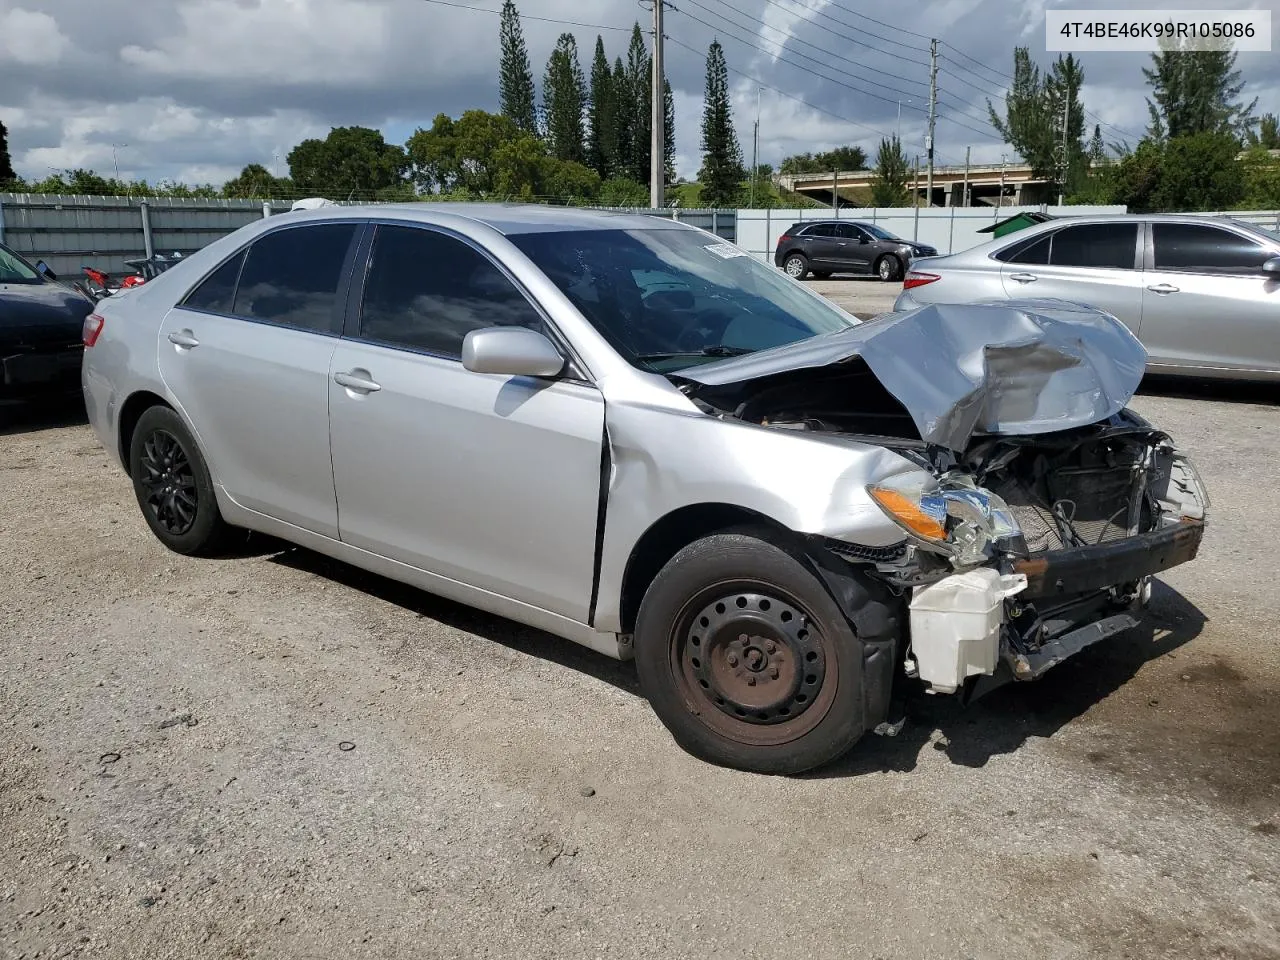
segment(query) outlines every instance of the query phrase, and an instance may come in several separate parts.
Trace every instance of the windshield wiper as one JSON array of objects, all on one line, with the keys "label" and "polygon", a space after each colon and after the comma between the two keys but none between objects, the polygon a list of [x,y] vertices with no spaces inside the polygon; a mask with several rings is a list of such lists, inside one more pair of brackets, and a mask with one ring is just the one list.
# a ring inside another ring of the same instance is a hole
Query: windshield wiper
[{"label": "windshield wiper", "polygon": [[658,361],[681,358],[716,357],[732,357],[756,352],[753,348],[738,347],[723,345],[710,345],[699,350],[691,351],[660,352],[641,354],[635,358],[643,362]]}]

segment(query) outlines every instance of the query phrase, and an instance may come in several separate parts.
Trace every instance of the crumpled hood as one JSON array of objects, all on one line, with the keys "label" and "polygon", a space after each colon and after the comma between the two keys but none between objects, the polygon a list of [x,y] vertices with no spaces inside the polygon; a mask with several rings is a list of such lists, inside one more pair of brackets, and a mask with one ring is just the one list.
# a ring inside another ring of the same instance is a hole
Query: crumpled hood
[{"label": "crumpled hood", "polygon": [[1091,307],[1062,300],[1029,299],[929,305],[908,311],[886,314],[852,328],[774,349],[680,371],[673,379],[685,381],[694,397],[702,387],[720,387],[802,370],[862,360],[885,389],[904,406],[925,441],[961,452],[975,434],[1032,435],[1064,430],[1105,420],[1125,408],[1144,375],[1147,353],[1135,336],[1113,316]]}]

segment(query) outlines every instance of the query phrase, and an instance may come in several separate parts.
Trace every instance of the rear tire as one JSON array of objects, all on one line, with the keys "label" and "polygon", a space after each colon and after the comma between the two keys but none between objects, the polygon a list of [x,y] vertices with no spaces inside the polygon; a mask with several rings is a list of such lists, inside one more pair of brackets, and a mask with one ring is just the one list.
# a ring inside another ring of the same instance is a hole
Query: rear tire
[{"label": "rear tire", "polygon": [[[685,547],[661,570],[644,595],[635,630],[635,656],[641,685],[656,713],[682,748],[707,762],[767,774],[794,774],[820,766],[847,752],[868,728],[863,681],[863,644],[832,595],[803,559],[766,530],[743,529],[713,535]],[[874,591],[861,591],[865,606],[882,602]]]},{"label": "rear tire", "polygon": [[144,518],[154,534],[169,549],[184,555],[209,555],[217,553],[226,543],[231,529],[221,516],[208,468],[189,429],[174,410],[157,404],[143,412],[136,423],[130,443],[129,464],[136,497]]},{"label": "rear tire", "polygon": [[784,261],[783,267],[785,272],[794,279],[799,280],[804,280],[810,271],[809,263],[806,257],[801,254],[794,253],[787,256]]},{"label": "rear tire", "polygon": [[882,282],[893,282],[901,279],[903,274],[902,265],[899,259],[894,254],[886,254],[876,261],[875,271]]}]

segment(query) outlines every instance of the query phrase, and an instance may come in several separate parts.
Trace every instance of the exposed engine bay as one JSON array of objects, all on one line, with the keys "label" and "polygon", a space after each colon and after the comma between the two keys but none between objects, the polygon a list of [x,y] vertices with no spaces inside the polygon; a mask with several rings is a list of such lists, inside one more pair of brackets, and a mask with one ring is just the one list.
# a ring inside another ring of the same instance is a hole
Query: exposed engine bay
[{"label": "exposed engine bay", "polygon": [[[970,397],[932,389],[930,366],[943,366],[926,356],[918,360],[908,408],[861,353],[827,365],[773,372],[746,380],[711,379],[687,386],[686,393],[708,414],[771,428],[802,431],[887,447],[920,469],[867,487],[871,496],[905,531],[903,543],[891,549],[829,540],[826,548],[899,590],[910,612],[910,638],[901,660],[908,674],[920,676],[931,692],[973,692],[1007,679],[1032,679],[1079,650],[1137,624],[1135,614],[1148,602],[1153,574],[1194,558],[1201,539],[1208,501],[1192,465],[1176,451],[1169,437],[1124,406],[1138,382],[1110,397],[1066,395],[1059,416],[1034,387],[1045,379],[1044,369],[988,368]],[[982,429],[1015,420],[1028,431]],[[898,387],[905,374],[898,368],[886,379]],[[1104,406],[1111,412],[1090,422],[1085,417]]]}]

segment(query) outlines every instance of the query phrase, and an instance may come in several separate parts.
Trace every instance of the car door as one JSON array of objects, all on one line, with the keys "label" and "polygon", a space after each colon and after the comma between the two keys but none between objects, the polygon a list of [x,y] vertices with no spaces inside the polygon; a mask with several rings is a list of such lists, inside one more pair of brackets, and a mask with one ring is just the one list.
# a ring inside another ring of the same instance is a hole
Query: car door
[{"label": "car door", "polygon": [[1054,298],[1083,303],[1111,313],[1137,334],[1142,322],[1142,275],[1140,269],[1140,224],[1136,221],[1112,221],[1067,226],[1033,240],[1014,252],[1001,268],[1002,285],[1007,296],[1015,298]]},{"label": "car door", "polygon": [[867,232],[854,224],[839,224],[839,238],[842,244],[840,250],[845,269],[855,273],[870,273],[877,249],[874,238]]},{"label": "car door", "polygon": [[812,267],[821,270],[833,270],[839,266],[838,255],[839,250],[835,224],[819,223],[808,227],[802,235],[803,241],[802,248]]},{"label": "car door", "polygon": [[216,269],[164,318],[158,342],[160,374],[195,431],[216,480],[242,506],[326,536],[337,537],[337,508],[330,461],[328,410],[330,365],[344,313],[345,295],[361,222],[356,220],[296,225],[266,233]]},{"label": "car door", "polygon": [[583,622],[589,620],[602,468],[604,401],[597,389],[577,375],[545,379],[472,373],[459,362],[463,340],[469,330],[514,323],[554,334],[541,313],[495,261],[465,239],[434,228],[384,223],[377,225],[358,309],[333,359],[334,376],[329,387],[333,466],[342,539],[353,546]]},{"label": "car door", "polygon": [[1143,338],[1153,366],[1235,368],[1246,370],[1280,370],[1280,283],[1273,276],[1261,273],[1262,263],[1280,254],[1280,245],[1268,245],[1241,232],[1217,225],[1170,221],[1151,222],[1151,249],[1143,280]]}]

